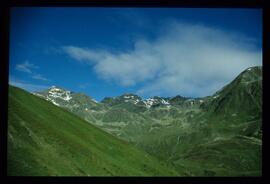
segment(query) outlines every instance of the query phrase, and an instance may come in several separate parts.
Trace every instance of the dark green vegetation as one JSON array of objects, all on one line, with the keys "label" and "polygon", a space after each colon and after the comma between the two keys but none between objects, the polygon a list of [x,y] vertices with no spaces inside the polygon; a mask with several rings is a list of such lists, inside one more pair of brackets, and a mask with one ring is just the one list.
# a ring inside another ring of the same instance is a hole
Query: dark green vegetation
[{"label": "dark green vegetation", "polygon": [[92,176],[126,176],[124,175],[133,176],[179,175],[176,171],[157,159],[127,143],[99,129],[69,112],[18,88],[9,86],[9,92],[8,151],[8,175],[17,175],[21,176],[30,175],[71,176],[77,175]]},{"label": "dark green vegetation", "polygon": [[[37,95],[75,114],[113,135],[136,146],[138,149],[143,150],[176,170],[179,176],[260,176],[262,160],[261,154],[262,144],[262,131],[261,127],[262,123],[262,67],[253,67],[244,71],[234,80],[213,95],[197,99],[178,96],[170,98],[155,97],[145,100],[134,94],[124,94],[118,97],[106,98],[98,103],[86,95],[70,92],[60,88],[53,87],[46,91],[35,93]],[[160,175],[167,175],[165,172]],[[55,132],[57,135],[62,133]]]},{"label": "dark green vegetation", "polygon": [[[262,132],[261,126],[262,100],[262,67],[253,67],[243,72],[232,82],[216,93],[212,96],[201,99],[204,102],[199,105],[194,105],[189,108],[182,108],[172,109],[160,117],[163,126],[156,128],[150,133],[144,135],[137,140],[137,145],[152,154],[173,164],[180,170],[185,169],[189,175],[196,176],[257,176],[261,175],[261,170],[262,158],[261,154],[262,144],[261,140]],[[161,114],[161,108],[157,114]],[[174,118],[170,115],[179,116]]]}]

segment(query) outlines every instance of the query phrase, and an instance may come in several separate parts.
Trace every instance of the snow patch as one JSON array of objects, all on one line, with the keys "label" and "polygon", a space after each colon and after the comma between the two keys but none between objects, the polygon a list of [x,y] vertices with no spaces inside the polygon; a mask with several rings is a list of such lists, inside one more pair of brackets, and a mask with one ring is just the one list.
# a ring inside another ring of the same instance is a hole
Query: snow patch
[{"label": "snow patch", "polygon": [[165,99],[161,99],[161,103],[167,105],[169,105],[169,102],[164,100]]},{"label": "snow patch", "polygon": [[149,108],[155,104],[159,104],[160,103],[167,106],[170,106],[170,103],[167,101],[161,98],[162,99],[147,98],[149,99],[143,100],[143,103],[147,106],[145,107]]},{"label": "snow patch", "polygon": [[127,99],[129,100],[124,100],[124,102],[129,102],[135,104],[136,104],[141,101],[138,99]]},{"label": "snow patch", "polygon": [[91,100],[94,101],[96,103],[97,103],[99,102],[94,99]]},{"label": "snow patch", "polygon": [[137,98],[134,103],[135,104],[137,104],[139,101]]},{"label": "snow patch", "polygon": [[57,106],[61,106],[59,104],[52,100],[51,101],[52,103]]},{"label": "snow patch", "polygon": [[65,91],[58,88],[51,88],[49,92],[47,93],[49,93],[49,97],[55,98],[59,98],[65,101],[68,101],[72,99],[71,94],[70,96],[71,92],[69,91]]},{"label": "snow patch", "polygon": [[65,96],[67,97],[63,97],[63,100],[68,101],[72,99],[72,98],[69,94],[67,95]]},{"label": "snow patch", "polygon": [[150,99],[147,99],[143,101],[147,108],[150,108],[154,103],[155,101],[156,103],[156,100],[152,98],[148,98]]},{"label": "snow patch", "polygon": [[58,88],[53,88],[49,91],[56,92],[58,92],[62,90]]},{"label": "snow patch", "polygon": [[132,95],[126,95],[122,98],[129,99],[134,99],[136,97]]}]

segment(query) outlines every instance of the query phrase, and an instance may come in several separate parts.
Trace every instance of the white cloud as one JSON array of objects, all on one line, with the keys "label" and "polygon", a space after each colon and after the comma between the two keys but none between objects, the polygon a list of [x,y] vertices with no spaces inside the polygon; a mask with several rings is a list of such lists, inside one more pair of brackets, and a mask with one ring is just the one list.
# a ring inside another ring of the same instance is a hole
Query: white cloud
[{"label": "white cloud", "polygon": [[39,67],[27,61],[23,62],[25,63],[17,64],[15,68],[16,70],[24,72],[29,74],[30,76],[31,74],[31,78],[38,80],[45,81],[49,81],[49,80],[40,74],[37,73],[32,70],[36,69],[40,68]]},{"label": "white cloud", "polygon": [[91,60],[95,61],[99,60],[104,59],[104,57],[109,53],[101,52],[103,51],[98,51],[90,50],[82,48],[71,46],[66,46],[62,49],[72,57],[75,59],[80,61],[85,60]]},{"label": "white cloud", "polygon": [[128,52],[116,53],[109,52],[108,50],[96,50],[71,46],[65,46],[64,51],[72,57],[77,60],[86,62],[92,65],[99,77],[108,80],[112,80],[124,86],[131,86],[144,82],[144,86],[137,92],[142,95],[162,95],[169,96],[179,94],[187,96],[203,96],[210,95],[235,78],[243,70],[251,66],[262,65],[262,51],[255,47],[256,40],[252,39],[240,34],[228,32],[198,24],[194,25],[185,23],[173,22],[160,32],[159,38],[154,41],[138,40],[134,43],[134,49]]},{"label": "white cloud", "polygon": [[40,74],[35,74],[31,77],[34,79],[45,81],[48,81],[48,79],[44,77]]},{"label": "white cloud", "polygon": [[16,70],[28,73],[32,73],[32,69],[39,68],[33,64],[32,64],[27,61],[23,62],[25,63],[17,64],[16,66]]},{"label": "white cloud", "polygon": [[90,85],[87,83],[82,83],[84,84],[79,84],[78,87],[82,89],[84,89],[88,87]]}]

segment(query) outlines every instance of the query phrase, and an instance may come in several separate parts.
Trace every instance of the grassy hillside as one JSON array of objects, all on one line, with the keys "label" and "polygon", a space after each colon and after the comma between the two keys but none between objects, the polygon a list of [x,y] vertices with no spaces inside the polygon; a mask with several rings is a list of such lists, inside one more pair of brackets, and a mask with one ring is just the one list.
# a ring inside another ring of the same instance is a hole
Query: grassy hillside
[{"label": "grassy hillside", "polygon": [[156,156],[160,159],[167,160],[173,164],[180,170],[187,170],[189,175],[196,176],[260,176],[262,168],[262,128],[261,130],[262,122],[262,67],[252,67],[242,72],[236,79],[212,96],[204,98],[204,103],[200,106],[190,108],[181,110],[181,116],[172,119],[167,114],[163,115],[160,111],[157,115],[166,117],[160,120],[162,125],[171,124],[171,126],[164,126],[140,137],[137,145],[149,153]]},{"label": "grassy hillside", "polygon": [[180,171],[185,170],[187,175],[194,176],[260,176],[262,167],[262,142],[260,137],[253,136],[256,131],[259,124],[261,124],[261,120],[239,123],[233,123],[226,121],[221,121],[207,115],[198,114],[187,122],[179,122],[179,126],[164,126],[158,129],[155,129],[148,134],[140,137],[137,146],[162,160],[166,160],[171,163]]},{"label": "grassy hillside", "polygon": [[[83,105],[87,100],[79,100],[78,106],[75,110],[66,105],[60,106],[72,112],[105,131],[133,144],[153,156],[173,166],[181,175],[196,176],[260,176],[262,163],[262,96],[262,67],[251,67],[242,72],[230,83],[218,91],[213,95],[201,98],[189,98],[178,96],[171,98],[167,98],[153,97],[151,107],[145,105],[145,101],[141,101],[139,96],[132,94],[125,94],[118,97],[106,98],[100,103],[94,103],[90,102]],[[169,101],[170,105],[164,105],[163,100]],[[69,102],[73,107],[72,100],[77,103],[75,97]],[[99,110],[97,109],[93,111],[92,107],[103,107]]]},{"label": "grassy hillside", "polygon": [[262,67],[253,67],[244,71],[240,74],[229,84],[214,94],[215,98],[213,98],[202,105],[202,107],[208,111],[213,113],[218,116],[223,115],[229,115],[230,118],[234,114],[235,117],[239,117],[242,121],[243,119],[247,120],[259,118],[261,117],[262,107]]},{"label": "grassy hillside", "polygon": [[145,152],[141,151],[124,141],[120,140],[88,123],[67,111],[60,108],[48,102],[18,88],[9,86],[9,93],[8,120],[8,175],[16,175],[25,176],[29,175],[70,176],[80,175],[89,176],[161,176],[180,175],[183,173],[178,173],[171,168]]}]

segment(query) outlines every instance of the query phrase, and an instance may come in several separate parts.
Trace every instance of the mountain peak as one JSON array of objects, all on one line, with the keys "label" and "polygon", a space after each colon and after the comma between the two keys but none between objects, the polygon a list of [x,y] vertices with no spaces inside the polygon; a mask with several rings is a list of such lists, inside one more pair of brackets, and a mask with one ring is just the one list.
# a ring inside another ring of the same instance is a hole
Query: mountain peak
[{"label": "mountain peak", "polygon": [[243,71],[236,79],[240,80],[242,83],[246,83],[262,80],[262,66],[253,66],[255,67],[250,67]]},{"label": "mountain peak", "polygon": [[66,101],[68,101],[72,99],[71,94],[71,92],[63,89],[61,88],[55,87],[57,86],[53,86],[50,88],[49,89],[48,95],[51,97],[56,98],[60,98]]},{"label": "mountain peak", "polygon": [[69,91],[63,88],[58,86],[53,85],[47,89],[50,91]]},{"label": "mountain peak", "polygon": [[162,105],[170,106],[170,103],[166,100],[168,99],[157,96],[154,96],[154,97],[143,100],[143,103],[147,106],[145,107],[149,108],[153,106],[157,106]]}]

